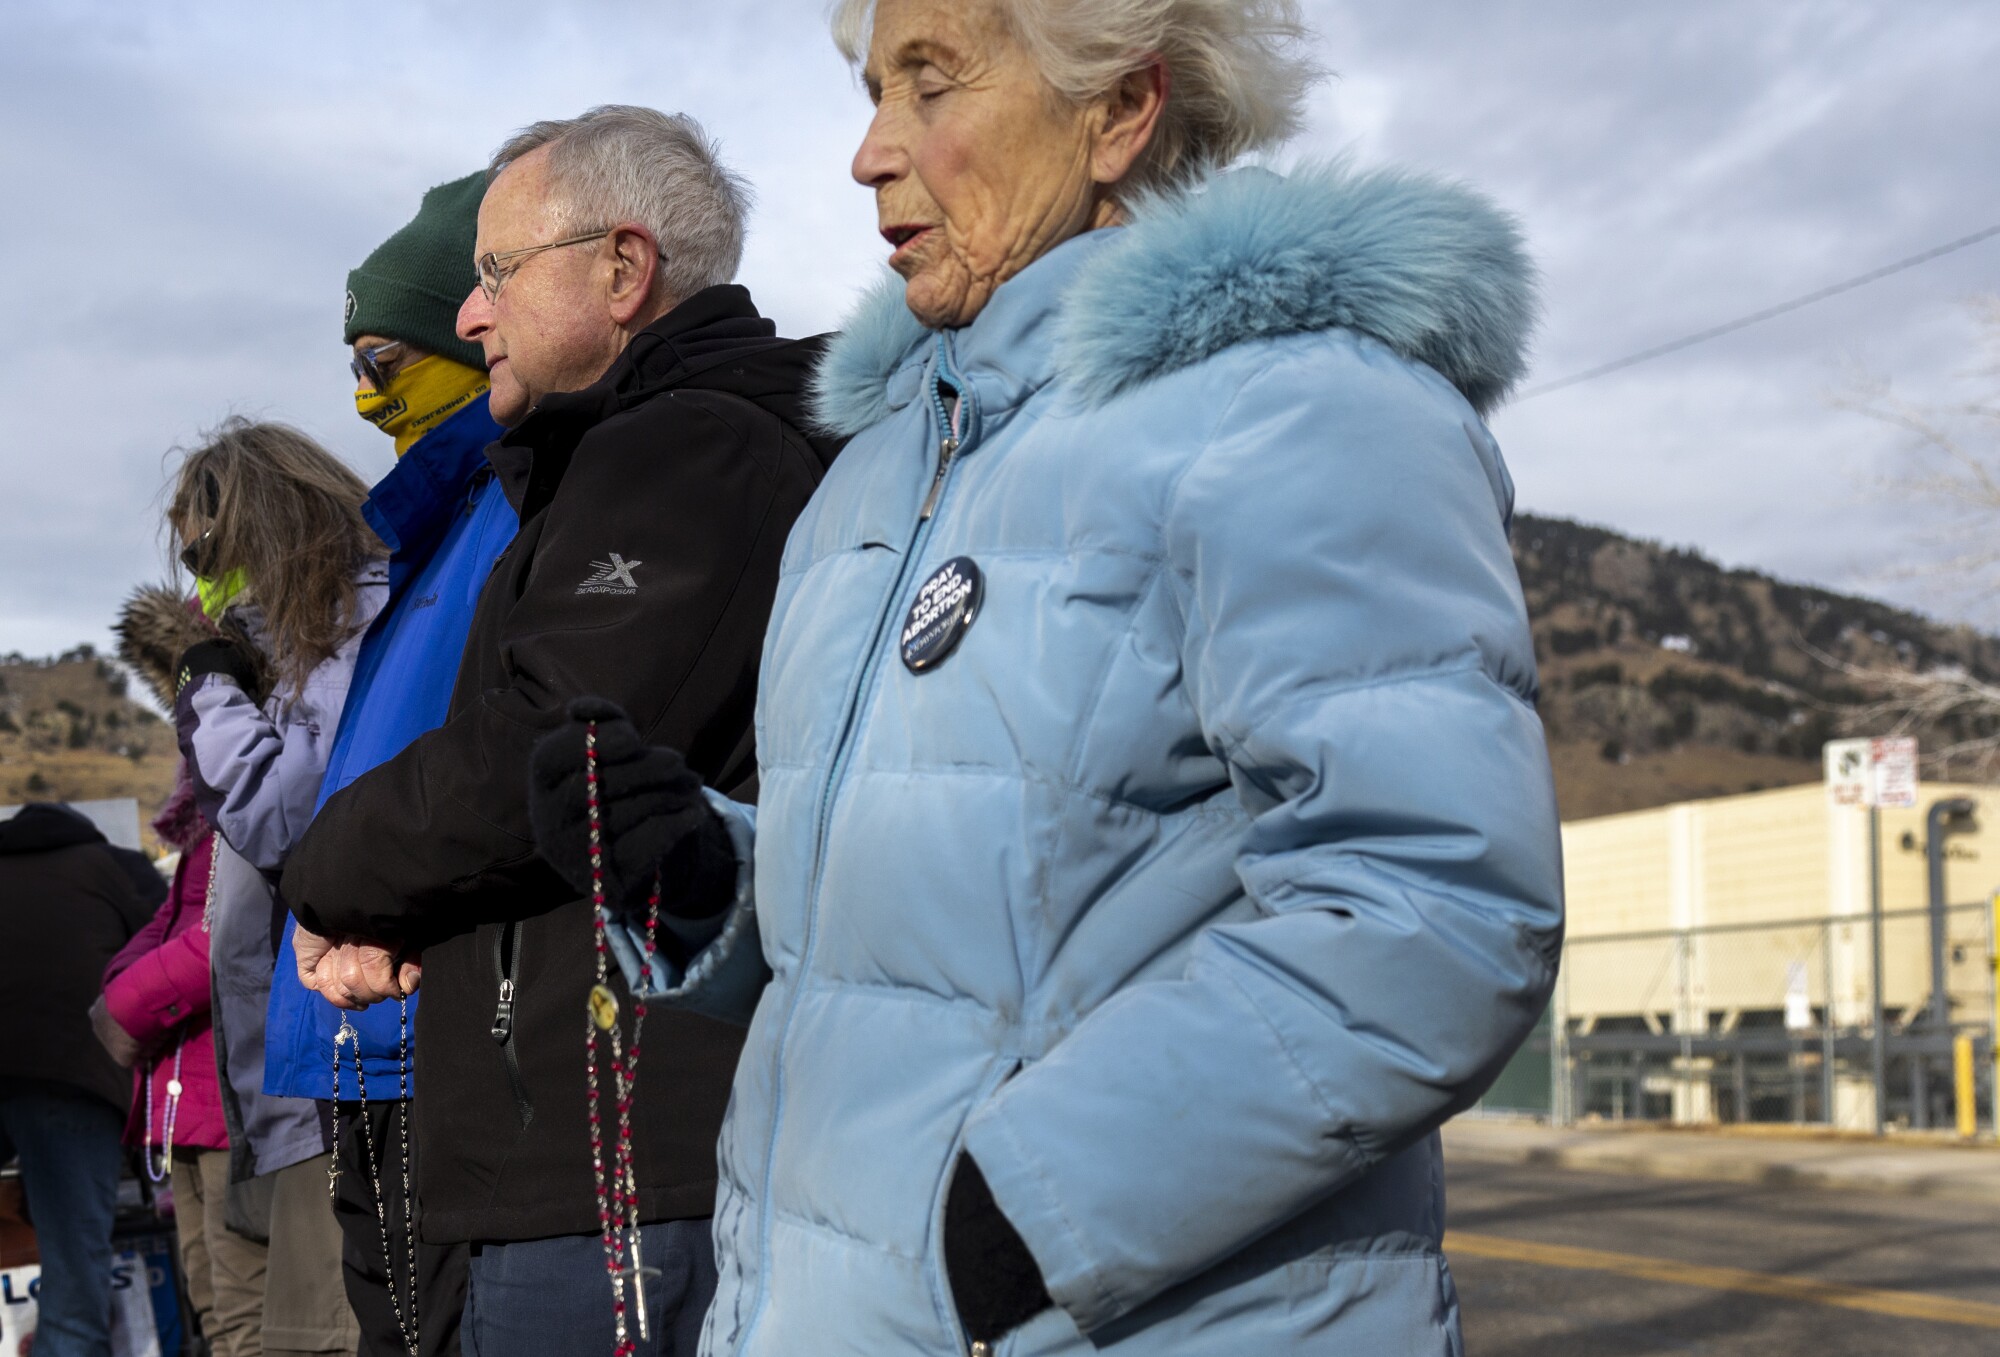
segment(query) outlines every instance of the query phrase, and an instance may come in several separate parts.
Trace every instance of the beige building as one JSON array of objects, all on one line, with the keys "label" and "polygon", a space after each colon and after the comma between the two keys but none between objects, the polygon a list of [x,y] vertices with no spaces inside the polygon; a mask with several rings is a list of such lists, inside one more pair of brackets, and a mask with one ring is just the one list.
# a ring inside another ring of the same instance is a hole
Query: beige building
[{"label": "beige building", "polygon": [[[1821,784],[1812,784],[1564,824],[1569,940],[1556,1006],[1570,1033],[1585,1036],[1606,1028],[1720,1035],[1744,1028],[1820,1030],[1830,998],[1836,1028],[1866,1027],[1871,1005],[1868,811],[1832,804]],[[1948,986],[1954,1020],[1986,1022],[1992,1017],[1991,910],[1987,904],[2000,888],[2000,789],[1926,783],[1913,809],[1881,811],[1884,1001],[1892,1032],[1919,1016],[1931,989],[1925,815],[1934,801],[1963,796],[1978,804],[1976,830],[1947,838],[1947,902],[1964,908],[1948,915]],[[1697,1122],[1712,1119],[1708,1061],[1671,1073],[1674,1119]],[[1872,1083],[1847,1071],[1836,1087],[1835,1124],[1873,1125]]]}]

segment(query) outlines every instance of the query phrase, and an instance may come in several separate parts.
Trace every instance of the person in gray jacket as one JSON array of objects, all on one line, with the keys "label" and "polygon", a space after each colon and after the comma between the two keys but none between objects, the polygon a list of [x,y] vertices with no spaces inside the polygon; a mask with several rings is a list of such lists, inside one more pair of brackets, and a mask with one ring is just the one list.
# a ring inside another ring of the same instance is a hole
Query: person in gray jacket
[{"label": "person in gray jacket", "polygon": [[311,817],[345,700],[361,636],[387,596],[385,551],[359,511],[368,488],[345,464],[300,432],[281,424],[231,419],[183,459],[167,519],[206,612],[220,623],[220,634],[190,646],[176,665],[175,725],[201,810],[223,839],[216,858],[211,947],[216,1037],[231,1135],[234,1228],[267,1238],[263,1352],[353,1352],[359,1332],[340,1283],[340,1234],[326,1195],[330,1145],[313,1100],[263,1094],[264,1022],[284,910],[271,885]]}]

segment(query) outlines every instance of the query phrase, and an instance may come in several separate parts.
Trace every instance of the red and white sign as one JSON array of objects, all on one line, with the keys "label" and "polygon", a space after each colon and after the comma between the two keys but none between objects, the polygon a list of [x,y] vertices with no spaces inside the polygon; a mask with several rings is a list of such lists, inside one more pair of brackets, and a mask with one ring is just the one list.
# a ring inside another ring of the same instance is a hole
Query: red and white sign
[{"label": "red and white sign", "polygon": [[1913,737],[1871,739],[1872,799],[1870,804],[1881,807],[1908,808],[1917,805],[1919,780],[1918,767],[1918,741]]},{"label": "red and white sign", "polygon": [[1917,740],[1913,737],[1879,737],[1830,741],[1823,748],[1825,782],[1833,804],[1905,809],[1916,805],[1919,785]]}]

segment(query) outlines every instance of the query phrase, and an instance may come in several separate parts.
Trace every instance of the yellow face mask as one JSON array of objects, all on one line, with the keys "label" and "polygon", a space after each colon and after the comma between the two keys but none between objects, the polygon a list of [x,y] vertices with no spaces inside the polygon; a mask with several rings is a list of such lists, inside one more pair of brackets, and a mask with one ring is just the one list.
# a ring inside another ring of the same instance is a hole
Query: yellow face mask
[{"label": "yellow face mask", "polygon": [[357,413],[395,439],[395,453],[400,458],[416,441],[489,388],[486,374],[441,355],[431,355],[409,364],[389,379],[386,391],[364,387],[354,392]]},{"label": "yellow face mask", "polygon": [[218,620],[233,599],[242,593],[248,583],[245,571],[239,568],[226,573],[219,579],[197,577],[195,581],[197,594],[203,613],[212,620]]}]

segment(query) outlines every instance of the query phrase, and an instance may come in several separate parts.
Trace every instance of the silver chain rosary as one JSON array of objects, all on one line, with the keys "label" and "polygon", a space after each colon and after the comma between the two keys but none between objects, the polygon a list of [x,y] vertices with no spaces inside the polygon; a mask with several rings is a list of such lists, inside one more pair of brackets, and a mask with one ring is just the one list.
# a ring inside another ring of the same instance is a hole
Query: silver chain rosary
[{"label": "silver chain rosary", "polygon": [[341,1168],[339,1155],[341,1046],[350,1046],[360,1109],[356,1115],[361,1125],[365,1157],[382,1244],[387,1287],[401,1337],[409,1357],[419,1357],[418,1265],[409,1133],[409,1021],[407,996],[399,996],[400,1032],[398,1070],[399,1087],[398,1116],[401,1177],[406,1248],[408,1313],[397,1293],[396,1276],[378,1158],[369,1116],[359,1032],[344,1014],[334,1040],[333,1084],[333,1160],[329,1172],[329,1197],[336,1197]]}]

